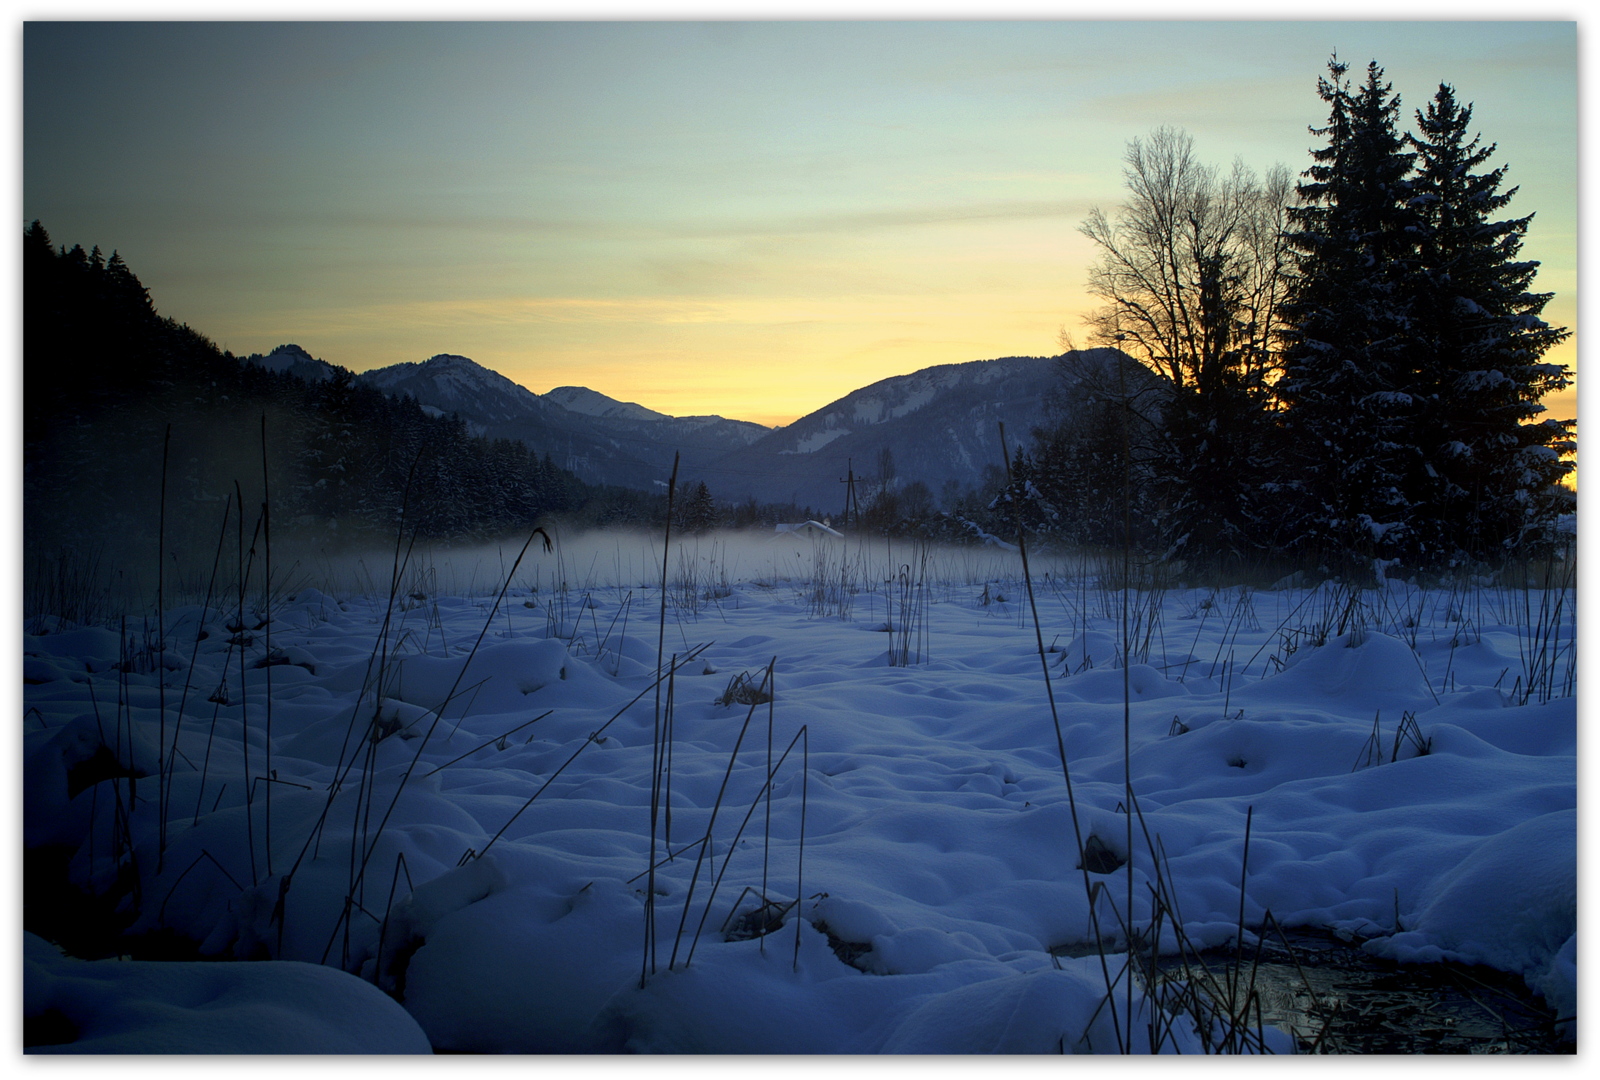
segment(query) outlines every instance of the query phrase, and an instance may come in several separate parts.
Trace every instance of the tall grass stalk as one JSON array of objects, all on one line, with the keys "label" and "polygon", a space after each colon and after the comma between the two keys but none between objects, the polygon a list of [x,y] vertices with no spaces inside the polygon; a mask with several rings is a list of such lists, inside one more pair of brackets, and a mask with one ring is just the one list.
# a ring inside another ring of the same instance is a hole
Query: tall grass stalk
[{"label": "tall grass stalk", "polygon": [[[346,894],[346,905],[335,924],[322,958],[325,963],[342,928],[348,951],[350,911],[364,887],[366,869],[420,759],[450,703],[456,698],[462,682],[495,618],[516,571],[536,537],[542,537],[547,553],[551,548],[551,539],[544,529],[536,526],[530,533],[487,615],[483,628],[465,658],[448,693],[433,714],[427,730],[419,739],[410,764],[401,777],[374,830],[370,824],[374,786],[367,782],[373,776],[372,757],[378,744],[369,738],[364,745],[370,764],[363,774],[363,785],[366,789],[365,808],[359,831],[352,829],[352,866]],[[396,563],[396,582],[399,568],[397,550]],[[359,839],[359,860],[355,857]],[[335,795],[330,790],[329,805]],[[303,847],[300,859],[306,854]]]},{"label": "tall grass stalk", "polygon": [[[641,963],[640,988],[645,986],[648,975],[657,969],[655,884],[656,845],[662,800],[665,765],[665,728],[661,717],[658,694],[657,710],[652,739],[649,861],[647,867],[648,878],[644,908],[644,945]],[[669,718],[672,710],[675,671],[678,665],[677,654],[673,654],[670,661],[666,710]],[[670,838],[665,843],[666,850],[670,851]]]},{"label": "tall grass stalk", "polygon": [[[619,709],[603,724],[588,735],[579,746],[541,785],[487,842],[481,851],[470,851],[464,854],[463,860],[485,855],[510,827],[577,758],[590,745],[629,709],[640,701],[667,677],[668,671],[664,667],[656,673],[655,680]],[[695,646],[676,663],[674,670],[694,661],[712,642],[707,642]]]},{"label": "tall grass stalk", "polygon": [[1563,646],[1562,639],[1576,578],[1576,561],[1570,546],[1562,557],[1546,557],[1538,580],[1538,602],[1534,603],[1532,586],[1524,569],[1518,591],[1521,603],[1512,605],[1523,674],[1518,705],[1537,699],[1542,705],[1557,695],[1557,672],[1563,668],[1563,654],[1566,658],[1564,677],[1561,681],[1562,695],[1571,694],[1576,662],[1575,638],[1569,637]]},{"label": "tall grass stalk", "polygon": [[[746,735],[756,707],[754,700],[750,706],[730,755],[726,770],[710,814],[705,834],[705,841],[700,848],[683,904],[683,908],[668,965],[670,971],[674,967],[702,866],[712,845],[712,837],[719,812],[743,741]],[[771,693],[776,659],[775,655],[769,663],[761,688]]]},{"label": "tall grass stalk", "polygon": [[898,642],[890,649],[890,666],[908,666],[926,659],[928,604],[928,587],[929,545],[920,542],[917,546],[916,571],[913,576],[911,563],[903,564],[899,576],[899,624],[893,630]]},{"label": "tall grass stalk", "polygon": [[[309,831],[293,865],[286,876],[291,879],[309,852],[315,857],[320,852],[321,836],[331,813],[335,797],[341,792],[350,772],[364,754],[370,758],[372,740],[364,733],[347,763],[345,756],[358,729],[362,705],[371,690],[375,705],[383,699],[389,653],[389,640],[402,582],[416,547],[417,531],[413,526],[410,542],[405,541],[412,485],[423,452],[419,450],[413,458],[403,492],[392,557],[385,609],[372,651],[369,655],[361,686],[336,759],[338,764],[321,813]],[[355,805],[360,806],[370,775],[370,769],[362,775]]]},{"label": "tall grass stalk", "polygon": [[166,846],[165,822],[167,815],[168,774],[170,767],[166,753],[166,683],[164,663],[165,635],[165,531],[166,491],[171,435],[171,422],[166,425],[163,446],[158,511],[157,578],[157,624],[156,665],[159,715],[157,765],[157,811],[158,835],[157,874],[163,869]]},{"label": "tall grass stalk", "polygon": [[512,735],[551,715],[553,710],[546,711],[503,732],[499,735],[492,737],[460,755],[431,769],[422,775],[422,780],[460,762],[486,748],[498,745],[501,749],[505,749],[504,742]]},{"label": "tall grass stalk", "polygon": [[[796,897],[797,901],[804,895],[803,876],[803,865],[808,805],[809,775],[809,725],[802,725],[796,737],[803,737],[802,752],[801,810],[796,872],[797,876]],[[798,956],[800,948],[800,918],[796,917],[796,934],[793,948],[792,967],[794,971],[798,972]]]},{"label": "tall grass stalk", "polygon": [[90,545],[82,548],[60,548],[51,555],[29,556],[25,562],[25,615],[34,616],[54,615],[65,623],[86,625],[104,622],[112,613],[112,581],[115,576],[103,566],[101,546]]},{"label": "tall grass stalk", "polygon": [[264,593],[266,603],[261,613],[264,620],[265,697],[265,726],[266,730],[264,775],[269,779],[266,789],[264,833],[265,839],[266,873],[269,878],[273,875],[272,785],[270,781],[275,775],[272,766],[273,714],[272,676],[273,660],[271,642],[273,616],[271,599],[273,586],[271,552],[270,507],[270,492],[268,468],[266,415],[263,411],[260,422],[262,482],[263,489],[261,513],[264,551]]},{"label": "tall grass stalk", "polygon": [[[1131,518],[1131,446],[1129,424],[1130,404],[1127,391],[1125,366],[1118,364],[1119,395],[1122,406],[1120,413],[1122,442],[1122,503],[1124,528],[1122,540],[1123,574],[1121,625],[1123,656],[1122,680],[1123,698],[1123,748],[1125,817],[1127,862],[1126,901],[1127,918],[1132,919],[1134,891],[1133,826],[1133,791],[1131,783],[1131,640],[1129,630],[1129,590],[1131,583],[1132,541]],[[1129,1025],[1133,1023],[1133,985],[1130,977],[1127,989],[1127,1014]],[[1130,956],[1132,940],[1129,936]]]},{"label": "tall grass stalk", "polygon": [[480,633],[465,658],[445,698],[434,712],[428,729],[419,740],[411,762],[398,784],[374,836],[363,844],[364,852],[358,878],[362,876],[380,837],[423,753],[449,705],[455,699],[467,672],[491,626],[518,567],[537,536],[543,538],[546,551],[552,550],[550,536],[539,526],[531,530],[490,610]]},{"label": "tall grass stalk", "polygon": [[[775,718],[775,695],[769,696],[766,738],[766,781],[764,786],[765,802],[765,816],[763,828],[763,841],[761,893],[764,902],[768,896],[771,825],[771,806],[772,784],[775,768],[772,760]],[[760,941],[760,951],[764,954],[765,934]],[[798,891],[796,897],[797,903],[799,896]]]},{"label": "tall grass stalk", "polygon": [[[652,788],[649,824],[650,830],[649,872],[646,895],[646,952],[654,968],[655,932],[655,899],[656,892],[655,869],[661,774],[663,763],[663,723],[661,693],[661,680],[659,674],[654,684],[655,696],[652,735]],[[680,456],[676,451],[668,483],[666,520],[664,525],[662,565],[659,604],[657,664],[659,673],[662,659],[666,656],[664,642],[668,589],[668,563],[670,556],[671,531]],[[675,654],[670,662],[669,675],[676,672],[677,660]],[[640,985],[642,990],[647,976],[641,965]]]},{"label": "tall grass stalk", "polygon": [[[175,756],[178,752],[178,743],[201,641],[205,636],[205,625],[210,603],[213,595],[226,534],[231,496],[225,504],[222,526],[210,576],[196,627],[194,642],[185,676],[172,737],[170,755]],[[163,811],[158,820],[158,826],[164,843],[171,810],[171,786],[174,770],[168,770],[165,783],[166,789],[162,802]],[[197,819],[200,799],[203,795],[204,777],[202,772],[201,794],[197,796]],[[207,764],[209,760],[210,742],[208,738],[207,749]],[[215,724],[215,714],[213,720],[213,735]]]},{"label": "tall grass stalk", "polygon": [[244,615],[247,584],[253,564],[255,537],[259,535],[260,523],[259,517],[251,540],[250,561],[246,562],[243,532],[243,508],[242,489],[235,479],[235,495],[241,510],[238,520],[237,549],[237,568],[238,572],[235,625],[228,627],[238,642],[240,663],[239,670],[241,733],[246,830],[251,869],[251,886],[259,883],[258,863],[254,835],[253,788],[249,760],[249,738],[246,648],[250,640]]},{"label": "tall grass stalk", "polygon": [[[720,868],[712,884],[686,958],[685,967],[689,966],[701,935],[714,905],[716,895],[739,844],[757,809],[764,801],[770,804],[771,791],[775,777],[797,745],[804,743],[808,747],[807,727],[802,726],[775,763],[770,765],[763,783],[753,799],[740,825],[731,839]],[[797,870],[797,899],[801,895],[803,862]],[[802,830],[799,859],[803,860],[804,797],[802,803]],[[701,847],[702,852],[710,851],[709,830],[706,841]],[[763,902],[768,902],[764,877],[762,893]],[[764,851],[764,868],[766,856]],[[738,901],[734,905],[736,911]]]},{"label": "tall grass stalk", "polygon": [[[1082,831],[1067,752],[1041,628],[1028,560],[1025,530],[1022,523],[1020,507],[1013,501],[1013,509],[1019,555],[1022,565],[1024,583],[1033,620],[1037,654],[1040,660],[1068,802],[1080,872],[1096,939],[1096,949],[1109,993],[1113,983],[1106,957],[1099,924],[1096,900],[1097,888],[1090,881]],[[1009,453],[1002,421],[998,426],[1008,488],[1013,482]],[[1112,1019],[1120,1046],[1122,1042],[1121,1025],[1113,1002]]]}]

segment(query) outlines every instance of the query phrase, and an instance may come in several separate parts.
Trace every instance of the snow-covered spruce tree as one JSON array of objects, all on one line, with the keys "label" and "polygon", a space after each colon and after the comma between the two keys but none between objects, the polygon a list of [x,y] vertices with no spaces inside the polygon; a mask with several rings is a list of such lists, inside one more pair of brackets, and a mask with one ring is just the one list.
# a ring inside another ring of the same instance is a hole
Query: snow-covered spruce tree
[{"label": "snow-covered spruce tree", "polygon": [[1368,67],[1365,84],[1353,90],[1337,57],[1329,63],[1329,77],[1318,79],[1318,93],[1331,109],[1327,125],[1310,131],[1325,140],[1297,187],[1300,203],[1289,210],[1290,241],[1295,254],[1290,296],[1284,307],[1283,376],[1276,388],[1282,407],[1280,538],[1287,547],[1352,554],[1396,555],[1407,546],[1414,519],[1407,480],[1421,465],[1413,430],[1418,389],[1413,316],[1416,271],[1415,246],[1421,223],[1409,178],[1413,156],[1395,125],[1401,104],[1375,62]]},{"label": "snow-covered spruce tree", "polygon": [[1190,558],[1209,559],[1237,552],[1254,544],[1263,474],[1261,448],[1286,258],[1283,212],[1291,194],[1288,171],[1275,167],[1263,183],[1239,162],[1228,175],[1195,159],[1191,137],[1180,131],[1164,127],[1128,144],[1124,174],[1129,197],[1110,219],[1096,207],[1081,230],[1101,251],[1090,273],[1089,290],[1107,303],[1089,318],[1094,343],[1119,348],[1164,378],[1156,440],[1152,462],[1159,499],[1166,505],[1167,542]]},{"label": "snow-covered spruce tree", "polygon": [[1532,216],[1495,220],[1518,189],[1501,190],[1507,167],[1478,171],[1497,150],[1469,132],[1473,107],[1457,103],[1453,87],[1442,83],[1425,111],[1416,111],[1418,134],[1406,137],[1418,157],[1411,190],[1421,223],[1413,330],[1419,368],[1416,440],[1421,448],[1420,468],[1412,474],[1410,489],[1416,542],[1425,558],[1492,557],[1543,538],[1557,513],[1571,506],[1572,494],[1559,483],[1573,468],[1562,456],[1573,449],[1571,420],[1529,421],[1544,410],[1539,397],[1571,384],[1563,367],[1541,361],[1546,352],[1570,334],[1539,318],[1552,294],[1529,291],[1539,263],[1520,259],[1520,248]]},{"label": "snow-covered spruce tree", "polygon": [[1018,445],[1010,457],[1010,479],[1000,488],[986,508],[993,517],[997,534],[1013,541],[1018,525],[1029,534],[1059,535],[1057,528],[1063,516],[1060,510],[1052,504],[1038,486],[1041,474],[1038,464],[1030,458],[1026,447]]},{"label": "snow-covered spruce tree", "polygon": [[703,533],[715,527],[718,522],[718,513],[715,501],[704,481],[699,481],[695,486],[686,490],[680,497],[684,500],[678,514],[678,527],[692,533]]}]

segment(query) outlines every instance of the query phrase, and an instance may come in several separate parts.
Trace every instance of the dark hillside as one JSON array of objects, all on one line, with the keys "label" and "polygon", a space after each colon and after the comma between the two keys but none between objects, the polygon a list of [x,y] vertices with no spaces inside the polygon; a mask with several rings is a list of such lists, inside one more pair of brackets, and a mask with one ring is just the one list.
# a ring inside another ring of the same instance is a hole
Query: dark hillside
[{"label": "dark hillside", "polygon": [[334,378],[314,383],[242,362],[190,328],[160,315],[141,282],[119,256],[56,247],[36,222],[25,235],[24,296],[25,533],[30,560],[65,549],[109,551],[118,564],[123,547],[134,564],[155,558],[165,452],[167,550],[185,566],[198,551],[209,561],[229,498],[243,499],[247,533],[260,513],[266,481],[274,538],[292,535],[324,545],[393,536],[402,519],[423,538],[470,540],[524,529],[543,516],[590,509],[596,514],[660,516],[659,498],[594,489],[519,442],[473,438],[459,419],[428,416],[414,401],[361,385],[341,368]]}]

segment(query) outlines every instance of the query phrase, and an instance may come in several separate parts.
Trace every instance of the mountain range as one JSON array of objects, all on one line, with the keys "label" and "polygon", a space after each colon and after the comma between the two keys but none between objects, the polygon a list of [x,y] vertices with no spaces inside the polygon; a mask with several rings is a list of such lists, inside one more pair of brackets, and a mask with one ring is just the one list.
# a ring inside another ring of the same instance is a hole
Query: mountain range
[{"label": "mountain range", "polygon": [[[1096,350],[1059,357],[1010,357],[935,366],[878,381],[841,398],[714,462],[701,475],[713,493],[734,499],[761,492],[766,501],[789,500],[812,506],[844,508],[847,478],[854,476],[859,503],[886,481],[897,489],[920,480],[938,497],[944,485],[978,486],[987,466],[1002,466],[999,425],[1003,421],[1011,447],[1029,441],[1032,429],[1046,422],[1047,401],[1064,376],[1062,360],[1097,366],[1118,355],[1114,350]],[[892,458],[892,474],[883,475],[885,449]]]},{"label": "mountain range", "polygon": [[[582,387],[565,385],[539,395],[463,356],[442,354],[420,363],[402,363],[352,376],[391,395],[411,395],[428,413],[459,416],[476,435],[519,440],[590,482],[645,489],[665,485],[675,452],[681,454],[680,477],[689,482],[702,480],[720,501],[792,502],[826,511],[845,506],[847,476],[854,475],[862,503],[887,479],[894,488],[922,480],[936,495],[949,481],[963,487],[979,484],[986,466],[1001,464],[998,423],[1004,421],[1011,445],[1026,441],[1032,428],[1045,422],[1046,398],[1061,378],[1061,357],[1011,357],[941,365],[881,380],[777,429],[717,416],[674,417]],[[287,345],[245,360],[311,381],[336,377],[343,369],[316,359],[297,346]],[[1077,354],[1078,361],[1108,362],[1117,354],[1112,349]],[[884,476],[885,450],[892,456],[892,476]]]}]

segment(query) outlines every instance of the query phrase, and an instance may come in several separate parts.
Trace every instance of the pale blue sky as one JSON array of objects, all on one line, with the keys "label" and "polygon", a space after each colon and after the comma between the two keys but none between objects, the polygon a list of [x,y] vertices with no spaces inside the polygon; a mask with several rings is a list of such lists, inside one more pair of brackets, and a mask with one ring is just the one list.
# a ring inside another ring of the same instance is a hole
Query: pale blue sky
[{"label": "pale blue sky", "polygon": [[120,249],[162,308],[241,354],[294,340],[322,358],[360,370],[448,351],[468,355],[537,391],[574,383],[663,410],[785,422],[871,381],[936,363],[1055,351],[1058,327],[1081,335],[1090,247],[1076,230],[1091,206],[1118,203],[1123,146],[1162,123],[1187,128],[1204,160],[1304,168],[1325,108],[1313,89],[1334,49],[1357,70],[1376,58],[1412,112],[1449,80],[1521,190],[1509,211],[1537,214],[1526,254],[1543,262],[1539,288],[1558,293],[1546,315],[1576,330],[1578,37],[1574,23],[911,22],[907,23],[27,24],[23,37],[24,221],[40,218],[58,241]]}]

